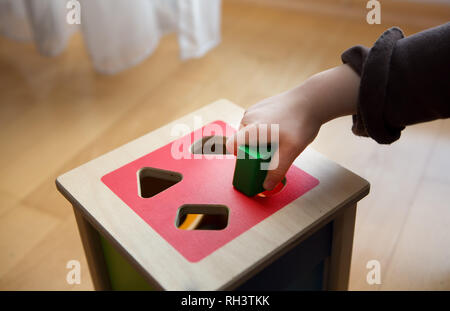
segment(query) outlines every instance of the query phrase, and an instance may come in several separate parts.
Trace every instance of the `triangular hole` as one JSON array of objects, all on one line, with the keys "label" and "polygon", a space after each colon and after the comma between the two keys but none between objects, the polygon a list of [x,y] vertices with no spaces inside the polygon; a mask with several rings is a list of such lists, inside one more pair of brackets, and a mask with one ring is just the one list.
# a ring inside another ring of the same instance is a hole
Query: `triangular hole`
[{"label": "triangular hole", "polygon": [[182,180],[182,175],[179,173],[171,171],[159,169],[148,167],[144,167],[138,171],[138,193],[140,197],[144,198],[148,198],[152,197],[161,192],[169,188]]}]

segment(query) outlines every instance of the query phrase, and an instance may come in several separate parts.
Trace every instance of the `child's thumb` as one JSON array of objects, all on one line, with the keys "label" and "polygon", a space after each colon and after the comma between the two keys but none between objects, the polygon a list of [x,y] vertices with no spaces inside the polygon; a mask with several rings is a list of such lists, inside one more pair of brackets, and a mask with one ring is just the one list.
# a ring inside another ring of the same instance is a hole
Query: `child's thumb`
[{"label": "child's thumb", "polygon": [[295,147],[285,146],[283,149],[280,145],[280,148],[276,150],[272,157],[268,172],[263,185],[264,189],[268,190],[272,190],[282,181],[293,162],[298,155]]}]

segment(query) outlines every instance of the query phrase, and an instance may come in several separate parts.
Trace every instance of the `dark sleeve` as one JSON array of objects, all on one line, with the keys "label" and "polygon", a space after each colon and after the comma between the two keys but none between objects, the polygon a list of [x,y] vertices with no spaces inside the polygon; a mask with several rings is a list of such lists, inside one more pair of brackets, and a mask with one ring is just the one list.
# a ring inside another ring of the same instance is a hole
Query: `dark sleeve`
[{"label": "dark sleeve", "polygon": [[368,49],[362,46],[354,46],[343,53],[341,57],[343,62],[351,66],[361,77],[357,113],[353,117],[353,124],[352,131],[357,135],[371,137],[379,143],[388,144],[398,139],[402,130],[408,125],[437,119],[450,117],[450,22],[405,38],[401,30],[395,27],[388,30],[381,35],[372,48]]}]

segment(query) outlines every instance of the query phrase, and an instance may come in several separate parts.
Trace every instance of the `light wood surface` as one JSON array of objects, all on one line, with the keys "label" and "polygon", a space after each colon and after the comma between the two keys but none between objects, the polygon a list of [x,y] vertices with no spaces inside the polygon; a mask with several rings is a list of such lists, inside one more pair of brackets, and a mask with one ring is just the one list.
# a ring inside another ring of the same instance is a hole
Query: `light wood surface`
[{"label": "light wood surface", "polygon": [[[92,159],[209,103],[219,97],[227,98],[244,107],[299,84],[312,74],[340,64],[340,53],[356,43],[370,46],[385,29],[394,25],[401,27],[408,36],[423,29],[403,22],[383,21],[382,25],[368,25],[360,20],[306,13],[300,10],[277,9],[225,0],[223,4],[222,43],[201,59],[183,62],[178,59],[177,37],[171,35],[162,39],[154,54],[136,67],[115,76],[99,76],[93,70],[80,35],[74,35],[63,55],[53,58],[41,57],[32,44],[12,41],[0,36],[0,246],[0,289],[21,290],[89,290],[93,288],[74,216],[69,204],[55,189],[54,181],[57,176]],[[401,140],[389,146],[381,146],[368,139],[356,137],[350,131],[351,119],[347,117],[332,121],[323,126],[312,147],[336,162],[352,170],[371,182],[371,194],[358,204],[350,281],[350,290],[450,290],[450,243],[448,194],[450,190],[450,121],[442,120],[409,127],[403,132]],[[381,285],[370,285],[366,283],[367,262],[374,259],[381,263]],[[81,284],[68,284],[66,264],[69,260],[79,260],[81,264]]]},{"label": "light wood surface", "polygon": [[[100,181],[103,176],[163,146],[179,137],[172,136],[174,126],[181,124],[186,125],[193,131],[216,120],[221,120],[236,127],[243,115],[245,110],[226,100],[219,100],[168,124],[58,177],[57,182],[58,188],[85,217],[91,221],[98,230],[107,234],[116,244],[121,252],[133,259],[152,285],[168,290],[214,290],[231,288],[271,261],[280,254],[296,245],[309,231],[314,230],[327,219],[331,218],[349,205],[357,202],[369,192],[369,184],[365,180],[332,162],[310,149],[306,151],[293,163],[319,180],[320,184],[277,212],[240,235],[197,263],[190,263],[137,215],[126,204]],[[350,258],[338,254],[340,263],[334,265],[333,257],[330,269],[344,267],[344,260],[348,259],[347,268],[342,273],[349,272]],[[353,240],[353,236],[344,235],[341,239],[349,238],[349,241],[335,243],[337,249]],[[335,229],[340,232],[339,224]],[[196,125],[196,120],[202,121]],[[348,250],[344,247],[343,253]]]}]

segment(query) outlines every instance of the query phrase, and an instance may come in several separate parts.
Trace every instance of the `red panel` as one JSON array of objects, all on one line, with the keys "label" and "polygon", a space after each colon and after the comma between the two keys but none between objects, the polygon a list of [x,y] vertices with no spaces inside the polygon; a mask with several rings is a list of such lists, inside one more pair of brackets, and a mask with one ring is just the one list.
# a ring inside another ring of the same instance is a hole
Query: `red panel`
[{"label": "red panel", "polygon": [[[234,156],[229,156],[224,159],[206,159],[204,155],[199,159],[194,159],[190,152],[185,150],[184,154],[192,159],[174,159],[171,154],[172,145],[188,139],[192,142],[201,137],[211,135],[211,126],[220,126],[224,134],[228,125],[221,121],[216,121],[198,130],[128,164],[106,175],[102,179],[103,183],[108,187],[171,245],[189,261],[196,262],[202,259],[296,199],[319,184],[318,180],[297,167],[292,165],[286,176],[287,183],[281,192],[271,197],[248,197],[233,188],[232,184],[235,162]],[[228,226],[222,230],[197,230],[187,231],[176,228],[175,221],[178,208],[184,204],[217,204],[226,205],[230,210]],[[138,185],[137,172],[144,167],[153,167],[178,172],[183,175],[182,181],[167,189],[151,198],[141,198],[138,193]]]}]

